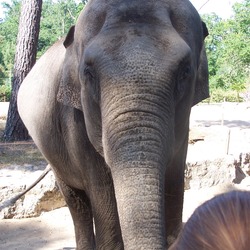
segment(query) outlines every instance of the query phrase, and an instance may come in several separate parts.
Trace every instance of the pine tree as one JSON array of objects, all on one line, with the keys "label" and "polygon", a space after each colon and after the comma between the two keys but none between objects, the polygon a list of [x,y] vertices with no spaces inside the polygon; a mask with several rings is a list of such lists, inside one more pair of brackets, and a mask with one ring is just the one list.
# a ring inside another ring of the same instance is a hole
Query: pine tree
[{"label": "pine tree", "polygon": [[27,140],[29,137],[28,132],[23,123],[19,115],[17,108],[17,96],[19,88],[23,80],[26,76],[33,66],[36,60],[37,47],[40,24],[40,20],[42,7],[42,0],[23,0],[22,5],[19,25],[17,42],[13,74],[12,86],[12,90],[7,120],[3,138],[6,141],[16,141]]}]

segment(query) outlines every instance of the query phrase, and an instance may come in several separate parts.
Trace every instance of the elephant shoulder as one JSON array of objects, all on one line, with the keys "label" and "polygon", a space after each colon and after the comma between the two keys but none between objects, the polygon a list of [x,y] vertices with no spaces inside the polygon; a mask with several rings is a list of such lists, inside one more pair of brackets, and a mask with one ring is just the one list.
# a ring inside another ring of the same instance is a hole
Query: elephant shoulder
[{"label": "elephant shoulder", "polygon": [[21,117],[25,125],[28,129],[32,136],[33,136],[30,128],[36,126],[37,123],[40,124],[46,121],[51,115],[56,104],[56,95],[58,90],[62,64],[64,59],[65,53],[66,51],[63,45],[63,40],[60,40],[47,50],[43,56],[38,60],[24,80],[21,85],[18,95],[18,110]]}]

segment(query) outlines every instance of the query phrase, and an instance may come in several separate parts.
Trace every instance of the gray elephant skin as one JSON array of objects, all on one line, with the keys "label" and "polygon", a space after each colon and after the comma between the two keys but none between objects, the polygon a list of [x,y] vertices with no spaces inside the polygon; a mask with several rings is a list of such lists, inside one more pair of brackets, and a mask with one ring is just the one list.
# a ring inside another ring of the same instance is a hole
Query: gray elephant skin
[{"label": "gray elephant skin", "polygon": [[161,0],[157,1],[121,0],[90,0],[78,19],[75,26],[71,28],[66,38],[53,45],[37,62],[20,87],[18,98],[18,108],[22,119],[34,141],[54,171],[58,184],[69,208],[74,222],[77,249],[166,249],[172,238],[176,237],[182,225],[182,217],[184,186],[184,173],[189,131],[189,118],[191,107],[208,96],[208,73],[206,56],[203,45],[208,30],[189,0]]}]

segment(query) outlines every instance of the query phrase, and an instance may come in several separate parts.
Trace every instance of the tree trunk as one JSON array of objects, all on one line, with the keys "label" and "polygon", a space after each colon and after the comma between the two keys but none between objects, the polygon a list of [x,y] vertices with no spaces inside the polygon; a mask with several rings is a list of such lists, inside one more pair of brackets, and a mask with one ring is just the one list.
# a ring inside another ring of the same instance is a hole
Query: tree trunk
[{"label": "tree trunk", "polygon": [[3,137],[4,141],[14,141],[27,140],[29,137],[28,132],[23,123],[19,115],[17,108],[17,96],[19,88],[23,80],[26,76],[33,66],[36,60],[37,47],[40,24],[40,20],[42,7],[42,0],[22,0],[22,6],[19,27],[17,42],[13,75],[12,84],[12,90],[9,109],[8,114],[7,121]]}]

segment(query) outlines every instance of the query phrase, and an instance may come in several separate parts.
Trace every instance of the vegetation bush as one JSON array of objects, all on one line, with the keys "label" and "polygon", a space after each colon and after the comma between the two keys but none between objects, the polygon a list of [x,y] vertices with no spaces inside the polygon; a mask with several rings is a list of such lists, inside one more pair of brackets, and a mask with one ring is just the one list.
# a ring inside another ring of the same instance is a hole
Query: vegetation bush
[{"label": "vegetation bush", "polygon": [[206,100],[208,102],[216,103],[223,102],[242,102],[244,101],[242,96],[235,90],[229,90],[219,89],[215,89],[211,91],[210,96],[211,97]]},{"label": "vegetation bush", "polygon": [[239,101],[243,98],[239,98],[237,93],[241,93],[245,90],[250,79],[249,75],[250,55],[250,17],[249,12],[250,4],[250,0],[243,0],[232,5],[234,14],[228,19],[223,19],[216,15],[215,13],[202,15],[202,19],[206,23],[209,33],[205,40],[208,59],[209,70],[209,74],[211,93],[213,101],[222,101],[225,97],[227,101]]},{"label": "vegetation bush", "polygon": [[0,85],[0,102],[6,102],[10,101],[11,90],[11,86],[9,85]]}]

